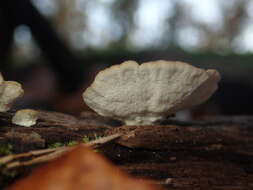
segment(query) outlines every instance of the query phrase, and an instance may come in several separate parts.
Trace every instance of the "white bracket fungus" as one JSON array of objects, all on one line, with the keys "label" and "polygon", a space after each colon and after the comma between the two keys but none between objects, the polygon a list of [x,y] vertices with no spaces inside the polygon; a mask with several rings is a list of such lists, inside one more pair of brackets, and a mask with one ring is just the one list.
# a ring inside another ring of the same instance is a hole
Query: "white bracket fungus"
[{"label": "white bracket fungus", "polygon": [[35,125],[38,118],[39,112],[35,110],[29,109],[23,109],[18,111],[17,111],[13,117],[12,118],[12,123],[18,125],[26,127],[29,127]]},{"label": "white bracket fungus", "polygon": [[21,84],[17,83],[19,82],[11,81],[4,81],[3,77],[2,76],[0,72],[0,112],[5,112],[9,110],[11,108],[11,104],[18,98],[24,94],[24,90],[22,88]]},{"label": "white bracket fungus", "polygon": [[119,65],[112,66],[98,73],[93,83],[83,94],[83,98],[86,104],[100,115],[110,117],[124,121],[126,125],[147,125],[152,124],[159,120],[163,120],[169,115],[173,114],[179,110],[186,109],[199,104],[205,101],[215,92],[218,87],[217,83],[220,79],[220,75],[218,71],[212,69],[208,70],[201,69],[182,62],[165,61],[161,60],[159,61],[147,62],[140,65],[134,61],[126,61]]}]

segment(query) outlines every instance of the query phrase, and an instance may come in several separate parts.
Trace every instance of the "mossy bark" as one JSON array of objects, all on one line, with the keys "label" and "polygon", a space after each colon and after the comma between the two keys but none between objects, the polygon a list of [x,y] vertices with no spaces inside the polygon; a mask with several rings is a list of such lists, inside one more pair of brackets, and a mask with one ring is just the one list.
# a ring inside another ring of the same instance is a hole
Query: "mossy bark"
[{"label": "mossy bark", "polygon": [[[14,153],[23,152],[41,148],[45,148],[49,145],[57,142],[66,143],[72,140],[81,142],[84,136],[91,136],[98,135],[105,136],[117,133],[122,133],[122,136],[117,140],[100,147],[99,151],[124,170],[135,176],[142,178],[151,178],[168,189],[250,189],[253,185],[253,117],[222,117],[215,120],[203,121],[194,121],[184,122],[173,120],[164,121],[163,125],[149,126],[120,126],[120,123],[115,122],[92,113],[86,113],[79,117],[70,116],[66,115],[59,118],[59,113],[49,112],[47,116],[40,119],[35,126],[27,128],[14,125],[10,123],[11,113],[1,114],[0,142],[3,144],[12,144]],[[15,171],[18,177],[29,174],[33,166],[19,168]],[[6,181],[6,173],[1,173],[0,182],[2,187]],[[14,181],[9,179],[8,184]]]}]

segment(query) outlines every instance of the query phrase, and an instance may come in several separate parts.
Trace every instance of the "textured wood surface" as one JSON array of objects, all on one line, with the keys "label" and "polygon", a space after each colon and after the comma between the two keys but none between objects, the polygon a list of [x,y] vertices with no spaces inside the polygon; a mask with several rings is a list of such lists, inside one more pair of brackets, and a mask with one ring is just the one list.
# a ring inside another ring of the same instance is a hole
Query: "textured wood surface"
[{"label": "textured wood surface", "polygon": [[[12,144],[14,153],[29,151],[41,148],[46,148],[50,143],[59,142],[67,142],[71,140],[81,141],[85,134],[89,136],[96,134],[105,136],[118,133],[123,134],[119,139],[100,148],[99,151],[129,173],[139,178],[150,178],[168,189],[223,189],[236,189],[240,190],[253,188],[253,116],[222,117],[206,121],[193,121],[185,122],[174,120],[168,120],[157,126],[120,126],[120,123],[103,118],[93,113],[83,113],[81,117],[70,116],[52,112],[47,112],[47,116],[38,121],[37,125],[29,128],[21,127],[10,124],[11,113],[1,114],[0,140],[1,144],[8,143]],[[18,171],[21,176],[31,168],[23,168],[23,170]],[[5,174],[1,173],[1,184],[6,177]]]}]

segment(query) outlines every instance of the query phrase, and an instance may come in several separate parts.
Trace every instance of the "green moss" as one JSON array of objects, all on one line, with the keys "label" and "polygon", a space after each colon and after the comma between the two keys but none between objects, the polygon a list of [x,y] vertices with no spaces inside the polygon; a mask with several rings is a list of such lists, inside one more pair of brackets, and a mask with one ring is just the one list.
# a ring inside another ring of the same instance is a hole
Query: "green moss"
[{"label": "green moss", "polygon": [[65,144],[61,142],[56,142],[49,145],[47,146],[50,148],[56,148],[66,146],[74,146],[78,144],[78,142],[76,141],[69,141],[69,142]]},{"label": "green moss", "polygon": [[87,143],[91,141],[91,138],[89,136],[85,135],[82,140],[83,140],[84,143]]},{"label": "green moss", "polygon": [[[75,141],[73,140],[66,143],[58,142],[53,143],[48,145],[48,148],[56,148],[64,146],[73,146],[78,145],[78,141]],[[94,135],[92,136],[85,135],[82,140],[85,143],[87,143],[94,140],[97,140],[103,137],[101,136],[100,136],[95,133],[96,134],[92,134]]]},{"label": "green moss", "polygon": [[76,141],[69,141],[67,144],[67,146],[74,146],[78,144],[78,142]]},{"label": "green moss", "polygon": [[0,145],[0,154],[1,156],[6,155],[12,154],[13,153],[12,150],[13,148],[11,144],[4,144]]},{"label": "green moss", "polygon": [[64,146],[64,144],[60,142],[57,142],[53,143],[47,146],[50,148],[56,148]]},{"label": "green moss", "polygon": [[86,134],[83,138],[83,142],[86,143],[91,142],[89,141],[97,140],[103,137],[104,136],[97,135],[95,132],[93,136],[88,136]]},{"label": "green moss", "polygon": [[94,136],[94,140],[97,140],[103,137],[104,136],[97,135],[95,132]]}]

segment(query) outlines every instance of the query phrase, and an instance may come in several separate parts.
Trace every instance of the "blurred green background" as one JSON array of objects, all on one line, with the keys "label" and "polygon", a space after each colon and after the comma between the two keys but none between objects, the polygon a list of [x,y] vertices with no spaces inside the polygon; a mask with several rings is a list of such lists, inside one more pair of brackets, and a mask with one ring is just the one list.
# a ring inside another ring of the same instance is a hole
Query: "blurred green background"
[{"label": "blurred green background", "polygon": [[206,103],[189,114],[194,118],[223,114],[252,114],[253,80],[252,74],[253,68],[253,1],[247,0],[231,0],[227,1],[213,0],[180,0],[95,0],[9,0],[0,3],[0,55],[1,71],[6,79],[19,81],[24,85],[25,95],[16,105],[17,108],[27,107],[48,109],[74,113],[78,113],[86,108],[81,99],[81,93],[91,82],[98,71],[112,64],[118,64],[123,61],[131,59],[141,62],[161,59],[185,61],[203,68],[215,68],[221,72],[222,78],[219,91]]}]

